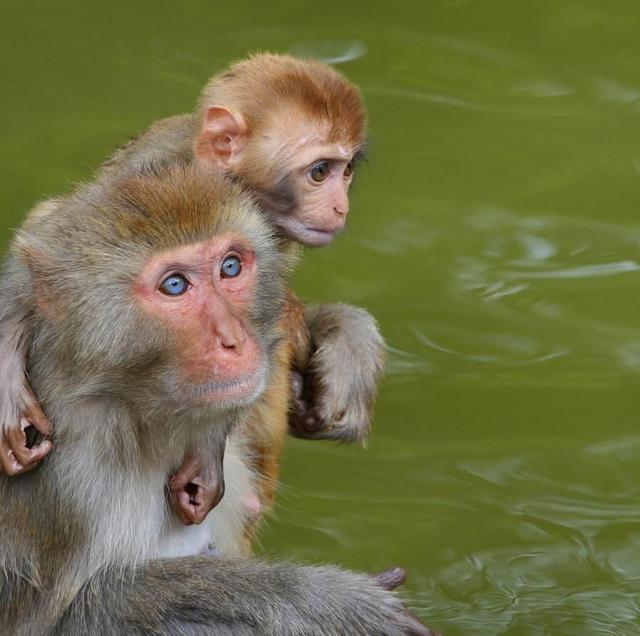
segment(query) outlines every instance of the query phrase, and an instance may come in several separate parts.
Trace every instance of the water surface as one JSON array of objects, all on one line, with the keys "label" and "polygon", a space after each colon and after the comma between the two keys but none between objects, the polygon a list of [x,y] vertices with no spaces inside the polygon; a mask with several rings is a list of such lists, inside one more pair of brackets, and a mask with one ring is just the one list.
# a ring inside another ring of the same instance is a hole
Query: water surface
[{"label": "water surface", "polygon": [[[638,214],[640,175],[640,7],[632,0],[482,1],[213,3],[205,1],[22,2],[6,0],[0,8],[2,81],[0,162],[5,173],[0,186],[1,228],[16,227],[30,205],[85,178],[108,152],[155,118],[189,110],[207,77],[233,59],[260,48],[329,58],[362,87],[371,113],[372,153],[356,184],[349,230],[332,247],[309,253],[295,277],[295,287],[306,300],[342,300],[368,307],[378,318],[389,345],[388,374],[379,400],[374,431],[367,449],[297,441],[289,442],[276,513],[261,536],[261,551],[271,557],[338,563],[370,571],[401,563],[408,568],[407,602],[432,626],[447,635],[640,634],[640,429],[637,412],[640,359],[640,224]],[[2,250],[10,233],[2,230]]]}]

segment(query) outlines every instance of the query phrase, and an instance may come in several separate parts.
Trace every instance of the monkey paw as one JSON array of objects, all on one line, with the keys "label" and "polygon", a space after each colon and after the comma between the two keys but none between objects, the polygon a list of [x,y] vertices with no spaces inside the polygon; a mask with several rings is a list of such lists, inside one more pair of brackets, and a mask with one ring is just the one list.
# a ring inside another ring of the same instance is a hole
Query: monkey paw
[{"label": "monkey paw", "polygon": [[51,435],[52,429],[50,424],[29,387],[24,385],[18,387],[9,382],[0,396],[0,471],[10,476],[22,474],[35,468],[38,464],[50,451],[53,443],[47,439],[42,439],[37,443],[38,434],[45,436]]},{"label": "monkey paw", "polygon": [[294,371],[292,375],[293,400],[290,427],[292,434],[299,437],[314,439],[332,439],[342,441],[364,441],[370,429],[373,407],[383,367],[384,343],[374,318],[365,310],[341,304],[315,306],[308,309],[307,315],[310,329],[317,347],[312,355],[304,376]]},{"label": "monkey paw", "polygon": [[203,466],[198,457],[187,457],[176,474],[171,477],[168,484],[173,507],[180,521],[186,525],[198,524],[202,523],[210,511],[219,503],[224,493],[224,482],[214,477],[207,479],[204,476]]}]

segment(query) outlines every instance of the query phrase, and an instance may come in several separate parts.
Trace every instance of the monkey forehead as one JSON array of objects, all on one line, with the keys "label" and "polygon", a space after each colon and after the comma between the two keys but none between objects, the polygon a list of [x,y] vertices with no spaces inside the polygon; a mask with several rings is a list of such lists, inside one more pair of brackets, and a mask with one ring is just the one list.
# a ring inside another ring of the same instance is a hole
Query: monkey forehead
[{"label": "monkey forehead", "polygon": [[256,253],[258,262],[274,279],[288,274],[291,262],[282,254],[272,228],[251,198],[240,188],[221,176],[205,174],[193,166],[174,166],[151,173],[138,173],[114,182],[95,182],[81,188],[67,199],[61,200],[55,214],[45,214],[38,221],[20,230],[14,239],[12,249],[29,267],[35,277],[50,286],[78,279],[93,289],[91,298],[97,295],[98,287],[128,287],[138,275],[147,259],[155,254],[208,241],[228,233],[234,233],[244,236]]},{"label": "monkey forehead", "polygon": [[366,111],[359,90],[331,66],[317,61],[299,59],[286,55],[264,53],[254,55],[231,66],[226,73],[214,77],[201,93],[200,110],[204,112],[208,105],[218,103],[233,107],[243,114],[251,130],[266,130],[270,128],[274,117],[280,117],[290,124],[301,119],[310,122],[321,122],[328,125],[330,141],[345,140],[351,143],[359,143],[364,139],[366,132]]},{"label": "monkey forehead", "polygon": [[294,158],[291,164],[292,169],[309,166],[315,161],[322,159],[341,162],[349,162],[354,156],[359,148],[352,146],[346,146],[341,144],[329,143],[317,140],[315,141],[309,141]]},{"label": "monkey forehead", "polygon": [[308,165],[317,159],[329,159],[348,162],[360,148],[361,142],[351,143],[344,139],[336,141],[331,139],[331,132],[329,124],[320,122],[312,122],[304,118],[296,117],[292,115],[285,117],[279,116],[275,118],[271,127],[264,130],[258,137],[257,142],[260,146],[263,156],[274,157],[279,164],[287,170]]}]

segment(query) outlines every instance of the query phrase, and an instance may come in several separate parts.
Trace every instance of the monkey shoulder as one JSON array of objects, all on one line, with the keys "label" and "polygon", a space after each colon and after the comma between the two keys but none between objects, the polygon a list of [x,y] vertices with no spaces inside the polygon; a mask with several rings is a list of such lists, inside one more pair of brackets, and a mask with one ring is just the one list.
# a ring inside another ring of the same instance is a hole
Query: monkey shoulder
[{"label": "monkey shoulder", "polygon": [[182,114],[155,121],[142,133],[130,139],[116,150],[101,166],[99,172],[100,176],[116,177],[120,174],[132,171],[142,171],[151,166],[156,168],[168,166],[177,163],[189,163],[193,160],[192,141],[198,124],[197,119],[193,114]]}]

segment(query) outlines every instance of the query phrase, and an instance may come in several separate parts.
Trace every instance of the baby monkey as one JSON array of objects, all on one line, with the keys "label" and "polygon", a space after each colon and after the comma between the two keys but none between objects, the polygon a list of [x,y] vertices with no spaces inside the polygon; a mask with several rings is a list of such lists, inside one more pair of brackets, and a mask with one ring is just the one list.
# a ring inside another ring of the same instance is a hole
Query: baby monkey
[{"label": "baby monkey", "polygon": [[[115,153],[98,171],[95,181],[102,186],[140,169],[194,164],[207,173],[225,175],[250,190],[290,251],[295,243],[310,246],[326,245],[344,228],[349,208],[349,188],[366,140],[366,113],[359,91],[338,72],[324,64],[283,55],[259,54],[234,64],[211,79],[202,92],[195,112],[157,121],[148,130]],[[372,407],[383,365],[383,342],[373,318],[366,311],[340,304],[304,307],[289,293],[280,327],[284,340],[266,394],[242,428],[260,484],[258,501],[249,502],[257,514],[272,502],[281,452],[287,430],[301,437],[361,441],[369,431]],[[0,466],[8,475],[30,471],[52,448],[49,438],[33,446],[27,445],[25,429],[31,424],[47,437],[53,431],[28,384],[23,365],[30,337],[25,319],[33,309],[12,298],[4,298],[0,318],[0,376],[8,379],[0,389]],[[222,449],[213,450],[203,443],[202,448],[189,449],[182,466],[170,481],[178,516],[185,523],[200,523],[223,495]],[[41,202],[31,213],[27,225],[56,213],[63,200]]]}]

